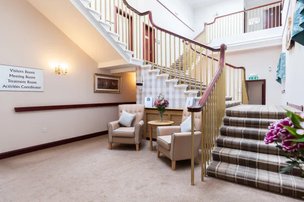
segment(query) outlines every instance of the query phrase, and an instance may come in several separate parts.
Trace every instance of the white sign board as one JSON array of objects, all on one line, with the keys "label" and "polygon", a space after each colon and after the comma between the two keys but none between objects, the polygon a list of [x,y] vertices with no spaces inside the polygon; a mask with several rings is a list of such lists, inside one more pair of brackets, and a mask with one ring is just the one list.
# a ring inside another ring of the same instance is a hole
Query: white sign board
[{"label": "white sign board", "polygon": [[42,91],[44,90],[43,81],[43,70],[39,69],[31,68],[18,67],[6,65],[0,65],[0,91]]},{"label": "white sign board", "polygon": [[145,97],[145,107],[148,108],[152,108],[153,106],[153,98],[151,97]]}]

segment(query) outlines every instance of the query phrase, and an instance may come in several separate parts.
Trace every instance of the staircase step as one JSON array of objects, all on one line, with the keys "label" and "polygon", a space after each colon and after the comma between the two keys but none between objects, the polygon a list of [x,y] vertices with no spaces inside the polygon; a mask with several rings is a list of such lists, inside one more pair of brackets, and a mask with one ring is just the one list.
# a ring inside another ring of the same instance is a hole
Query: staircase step
[{"label": "staircase step", "polygon": [[108,24],[101,20],[96,20],[108,31],[110,31],[111,26]]},{"label": "staircase step", "polygon": [[169,79],[164,82],[169,83],[171,82],[177,84],[178,80],[179,79]]},{"label": "staircase step", "polygon": [[116,33],[109,31],[108,32],[114,40],[118,42],[119,40],[119,35]]},{"label": "staircase step", "polygon": [[223,122],[224,120],[224,125],[231,126],[245,127],[256,128],[265,128],[267,129],[270,124],[278,120],[274,119],[267,119],[249,118],[235,117],[231,117],[225,116]]},{"label": "staircase step", "polygon": [[191,94],[196,96],[193,97],[196,97],[199,92],[198,90],[189,90],[185,91],[185,94],[190,95]]},{"label": "staircase step", "polygon": [[169,74],[161,74],[157,75],[157,78],[165,78],[165,80],[167,80],[169,76]]},{"label": "staircase step", "polygon": [[232,97],[230,96],[226,96],[225,100],[226,98],[226,101],[232,101]]},{"label": "staircase step", "polygon": [[256,118],[275,119],[281,119],[286,117],[286,112],[282,106],[276,106],[258,105],[241,105],[243,106],[233,107],[226,110],[226,115],[229,116],[237,117]]},{"label": "staircase step", "polygon": [[264,141],[249,139],[236,138],[225,136],[221,136],[215,141],[217,142],[217,146],[243,150],[245,151],[249,151],[258,153],[273,154],[277,155],[278,154],[284,154],[273,144],[265,144]]},{"label": "staircase step", "polygon": [[148,64],[144,65],[142,65],[141,68],[151,70],[152,69],[152,65]]},{"label": "staircase step", "polygon": [[119,41],[116,41],[121,47],[122,48],[125,50],[127,50],[127,44],[124,43]]},{"label": "staircase step", "polygon": [[174,86],[177,88],[185,88],[185,89],[189,86],[185,84],[178,84]]},{"label": "staircase step", "polygon": [[133,56],[130,60],[130,63],[136,66],[142,66],[144,63],[141,59],[135,58],[134,55]]},{"label": "staircase step", "polygon": [[[213,160],[218,161],[235,164],[248,167],[261,169],[266,170],[273,172],[280,172],[282,168],[283,168],[289,164],[286,163],[288,159],[286,157],[278,155],[266,154],[247,151],[235,149],[219,147],[217,147],[212,151]],[[296,176],[301,176],[301,174],[300,170],[296,168],[292,170],[290,174],[292,174]]]},{"label": "staircase step", "polygon": [[97,11],[89,7],[86,7],[89,12],[94,15],[94,16],[97,20],[102,18],[101,14]]},{"label": "staircase step", "polygon": [[223,136],[227,136],[239,138],[253,139],[258,140],[263,140],[268,130],[267,129],[251,128],[242,127],[228,126],[222,126],[220,129],[221,135]]},{"label": "staircase step", "polygon": [[157,73],[159,73],[159,70],[157,69],[151,69],[153,70],[148,70],[148,72],[152,74],[153,73],[159,74]]},{"label": "staircase step", "polygon": [[226,108],[228,108],[236,106],[241,105],[241,101],[226,101],[225,104],[226,104]]},{"label": "staircase step", "polygon": [[304,182],[303,178],[295,176],[277,173],[278,172],[272,172],[260,169],[252,168],[244,166],[234,164],[230,164],[225,162],[214,161],[207,167],[207,172],[208,176],[216,177],[222,179],[240,184],[249,186],[254,187],[268,191],[282,194],[288,196],[304,199]]}]

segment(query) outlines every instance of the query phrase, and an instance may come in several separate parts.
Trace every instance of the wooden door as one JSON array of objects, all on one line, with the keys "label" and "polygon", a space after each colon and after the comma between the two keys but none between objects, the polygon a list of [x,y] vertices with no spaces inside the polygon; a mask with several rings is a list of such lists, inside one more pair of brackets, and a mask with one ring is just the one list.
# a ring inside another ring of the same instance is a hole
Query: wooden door
[{"label": "wooden door", "polygon": [[266,103],[266,80],[264,79],[260,80],[246,80],[246,84],[249,101],[249,104],[260,105],[265,105]]},{"label": "wooden door", "polygon": [[155,36],[155,30],[151,27],[145,24],[144,25],[143,31],[144,35],[143,44],[143,57],[145,61],[148,61],[154,63],[155,61],[155,42],[154,44]]}]

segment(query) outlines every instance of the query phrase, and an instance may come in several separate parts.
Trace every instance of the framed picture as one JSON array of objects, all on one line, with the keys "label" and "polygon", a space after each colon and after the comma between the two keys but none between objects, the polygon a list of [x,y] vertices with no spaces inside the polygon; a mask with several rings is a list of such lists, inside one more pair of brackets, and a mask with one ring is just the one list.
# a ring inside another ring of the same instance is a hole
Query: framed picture
[{"label": "framed picture", "polygon": [[120,93],[121,79],[121,77],[120,76],[116,76],[100,74],[95,74],[94,77],[94,92],[97,93]]}]

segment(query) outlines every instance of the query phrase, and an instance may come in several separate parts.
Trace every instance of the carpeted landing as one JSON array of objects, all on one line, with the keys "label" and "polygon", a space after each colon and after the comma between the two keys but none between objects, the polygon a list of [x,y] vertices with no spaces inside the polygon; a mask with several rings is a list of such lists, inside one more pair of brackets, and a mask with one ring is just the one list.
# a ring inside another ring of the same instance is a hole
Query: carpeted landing
[{"label": "carpeted landing", "polygon": [[304,198],[304,178],[299,177],[301,172],[295,168],[290,174],[280,174],[280,169],[285,166],[287,158],[276,148],[274,144],[270,145],[266,145],[263,140],[268,128],[269,124],[277,120],[285,117],[286,112],[283,107],[278,106],[248,105],[241,105],[230,108],[226,110],[226,116],[223,120],[223,125],[220,130],[220,135],[216,142],[217,146],[213,152],[213,161],[207,170],[208,177],[210,176],[253,187],[297,198]]},{"label": "carpeted landing", "polygon": [[134,145],[114,145],[113,150],[107,150],[107,136],[102,136],[40,151],[18,156],[12,158],[0,160],[0,202],[103,202],[180,202],[254,202],[258,201],[277,202],[283,202],[300,201],[292,198],[213,178],[207,177],[204,182],[200,182],[200,166],[197,165],[195,171],[195,186],[190,186],[190,161],[185,161],[177,162],[177,166],[175,171],[171,170],[170,162],[166,157],[157,158],[156,151],[150,151],[148,143],[144,144],[139,152],[136,152]]}]

